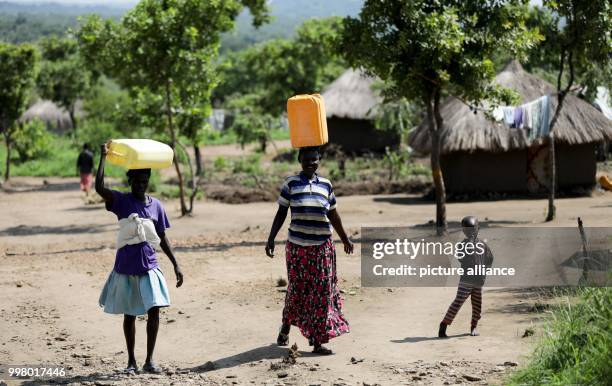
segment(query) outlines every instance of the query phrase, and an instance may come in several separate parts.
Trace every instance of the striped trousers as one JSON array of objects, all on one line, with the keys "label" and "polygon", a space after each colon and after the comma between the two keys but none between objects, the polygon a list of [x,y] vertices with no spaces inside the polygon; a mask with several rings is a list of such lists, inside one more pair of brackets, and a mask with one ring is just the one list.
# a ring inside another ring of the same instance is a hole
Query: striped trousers
[{"label": "striped trousers", "polygon": [[482,299],[482,287],[478,287],[467,283],[460,282],[458,288],[456,296],[449,308],[442,322],[447,325],[450,325],[453,321],[457,313],[468,297],[471,297],[472,309],[471,327],[476,327],[478,322],[481,317]]}]

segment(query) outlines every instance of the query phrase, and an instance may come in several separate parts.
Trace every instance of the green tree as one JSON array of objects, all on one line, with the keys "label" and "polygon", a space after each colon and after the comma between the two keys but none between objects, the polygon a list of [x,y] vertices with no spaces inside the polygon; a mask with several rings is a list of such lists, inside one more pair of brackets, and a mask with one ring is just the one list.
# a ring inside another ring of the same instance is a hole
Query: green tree
[{"label": "green tree", "polygon": [[233,127],[243,143],[258,140],[263,151],[269,141],[269,133],[280,116],[285,112],[287,99],[295,94],[316,93],[338,76],[345,67],[344,61],[336,52],[334,44],[341,30],[341,19],[336,17],[322,19],[314,19],[306,21],[297,29],[296,36],[292,39],[276,39],[257,45],[234,54],[230,54],[221,66],[221,82],[214,94],[214,98],[227,101],[226,105],[235,110],[236,118]]},{"label": "green tree", "polygon": [[[555,218],[556,212],[554,203],[556,186],[556,171],[554,130],[566,97],[571,91],[578,77],[587,87],[588,92],[595,93],[598,83],[602,82],[609,86],[612,75],[612,67],[610,59],[611,49],[610,40],[611,10],[610,1],[559,0],[545,0],[544,5],[549,8],[554,16],[547,38],[544,43],[543,52],[548,57],[556,58],[557,82],[557,106],[550,123],[549,148],[549,173],[551,177],[549,184],[549,194],[546,221],[551,221]],[[564,75],[567,71],[567,75],[564,86]]]},{"label": "green tree", "polygon": [[84,64],[79,54],[76,40],[66,38],[51,37],[41,40],[40,45],[42,56],[41,66],[37,81],[39,92],[41,96],[54,102],[68,111],[73,129],[76,134],[77,124],[75,113],[75,107],[77,100],[81,99],[89,89],[92,81],[92,74]]},{"label": "green tree", "polygon": [[2,71],[0,78],[0,132],[3,134],[7,150],[6,159],[5,180],[10,179],[10,170],[11,150],[13,143],[13,136],[17,128],[17,121],[26,109],[29,100],[34,87],[34,81],[36,77],[36,66],[38,59],[36,50],[33,46],[25,44],[21,45],[13,45],[0,42],[0,67]]},{"label": "green tree", "polygon": [[257,93],[250,93],[248,94],[233,98],[228,102],[227,107],[235,113],[235,117],[231,128],[236,134],[239,142],[242,147],[251,142],[258,142],[260,145],[260,152],[265,153],[268,144],[272,140],[270,132],[273,129],[280,128],[280,118],[269,113],[258,103],[262,98],[261,94]]},{"label": "green tree", "polygon": [[389,92],[397,97],[417,102],[425,108],[431,142],[431,163],[436,199],[436,226],[438,234],[445,233],[447,228],[445,199],[445,189],[440,162],[441,134],[444,130],[444,123],[440,111],[440,103],[444,94],[452,94],[471,104],[477,104],[486,99],[497,103],[501,102],[510,103],[516,100],[516,95],[493,84],[495,69],[491,58],[496,47],[505,47],[516,55],[530,47],[537,41],[538,33],[527,28],[524,23],[527,13],[527,0],[486,1],[474,0],[455,1],[451,0],[430,1],[426,0],[366,0],[358,18],[347,17],[344,21],[344,31],[339,45],[350,64],[363,67],[369,72],[394,85]]},{"label": "green tree", "polygon": [[[260,25],[268,19],[265,0],[237,0],[215,1],[189,0],[142,0],[136,7],[126,14],[120,24],[91,15],[79,31],[78,36],[83,54],[90,64],[116,80],[121,85],[145,100],[161,102],[161,109],[154,111],[150,109],[145,110],[154,121],[163,113],[165,124],[164,130],[170,138],[170,143],[175,152],[175,166],[179,187],[181,211],[183,215],[192,212],[193,208],[186,205],[183,177],[176,153],[179,137],[184,128],[177,126],[177,112],[207,112],[211,90],[216,83],[214,65],[219,46],[220,34],[231,29],[236,18],[243,8],[248,7],[253,17],[254,25]],[[191,203],[197,192],[197,186],[192,192]]]}]

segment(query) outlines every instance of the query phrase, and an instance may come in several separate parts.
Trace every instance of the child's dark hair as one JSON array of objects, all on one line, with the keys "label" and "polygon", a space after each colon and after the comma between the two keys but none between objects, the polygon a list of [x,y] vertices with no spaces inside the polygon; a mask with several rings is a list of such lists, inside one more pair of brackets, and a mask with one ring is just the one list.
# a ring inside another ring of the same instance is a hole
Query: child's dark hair
[{"label": "child's dark hair", "polygon": [[126,175],[128,179],[128,180],[137,175],[146,175],[150,177],[151,175],[151,169],[131,169],[126,172]]},{"label": "child's dark hair", "polygon": [[318,155],[320,159],[322,155],[321,152],[321,150],[319,146],[312,146],[310,147],[303,147],[299,148],[298,155],[298,161],[300,161],[304,153],[314,151],[312,152],[316,152]]},{"label": "child's dark hair", "polygon": [[467,216],[462,219],[461,224],[462,227],[475,227],[478,223],[478,221],[476,217],[474,216]]}]

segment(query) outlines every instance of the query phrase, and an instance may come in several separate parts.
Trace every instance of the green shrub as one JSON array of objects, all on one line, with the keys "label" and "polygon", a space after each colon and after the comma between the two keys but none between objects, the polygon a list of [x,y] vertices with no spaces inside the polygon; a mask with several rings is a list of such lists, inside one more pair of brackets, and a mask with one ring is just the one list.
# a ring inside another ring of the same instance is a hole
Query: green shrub
[{"label": "green shrub", "polygon": [[233,173],[245,173],[251,175],[260,175],[264,173],[261,167],[261,160],[262,156],[261,153],[255,153],[246,157],[242,157],[238,159],[233,161]]},{"label": "green shrub", "polygon": [[24,162],[30,160],[47,156],[50,151],[50,146],[53,139],[51,134],[47,131],[44,122],[38,119],[35,119],[19,125],[13,136],[13,146],[16,151],[20,162]]},{"label": "green shrub", "polygon": [[573,303],[570,297],[566,296],[567,302],[552,313],[552,319],[548,322],[544,336],[535,351],[527,367],[514,373],[508,384],[519,385],[566,385],[570,384],[587,385],[601,385],[608,384],[612,378],[612,313],[612,288],[584,288],[579,290],[580,297],[578,302]]},{"label": "green shrub", "polygon": [[228,165],[226,158],[222,156],[218,156],[215,160],[214,162],[214,166],[215,170],[222,171],[226,169]]},{"label": "green shrub", "polygon": [[114,128],[113,124],[109,122],[93,120],[85,120],[77,132],[78,144],[89,143],[94,152],[99,150],[101,144],[105,143],[109,140],[118,138],[122,136]]},{"label": "green shrub", "polygon": [[225,131],[221,132],[214,130],[207,130],[204,137],[204,141],[203,141],[205,145],[223,145],[237,143],[238,141],[236,134],[232,131]]}]

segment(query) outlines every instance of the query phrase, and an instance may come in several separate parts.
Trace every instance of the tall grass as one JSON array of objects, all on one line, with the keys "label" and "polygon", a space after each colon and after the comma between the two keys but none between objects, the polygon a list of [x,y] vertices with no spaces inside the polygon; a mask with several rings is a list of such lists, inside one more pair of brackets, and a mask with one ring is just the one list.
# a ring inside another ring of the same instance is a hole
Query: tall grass
[{"label": "tall grass", "polygon": [[508,384],[515,385],[609,385],[612,381],[612,288],[583,288],[578,290],[578,301],[566,295],[564,304],[556,309],[552,314],[551,319],[545,327],[545,334],[533,354],[530,362],[525,368],[518,371],[509,379]]}]

